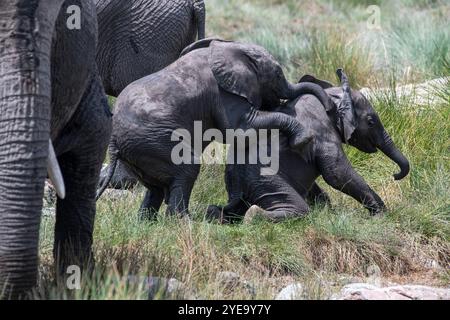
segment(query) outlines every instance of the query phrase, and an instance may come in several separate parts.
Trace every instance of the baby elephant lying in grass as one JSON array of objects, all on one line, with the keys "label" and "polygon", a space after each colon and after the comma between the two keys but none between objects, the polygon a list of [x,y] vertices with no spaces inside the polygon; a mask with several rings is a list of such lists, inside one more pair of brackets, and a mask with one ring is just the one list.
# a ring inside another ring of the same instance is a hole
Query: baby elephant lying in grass
[{"label": "baby elephant lying in grass", "polygon": [[335,87],[329,83],[310,76],[303,77],[300,81],[314,82],[322,86],[333,101],[332,108],[323,107],[313,95],[304,95],[288,103],[287,107],[275,111],[287,113],[299,120],[313,135],[313,141],[298,154],[288,147],[285,137],[280,139],[280,170],[274,175],[264,176],[260,174],[261,165],[236,165],[227,169],[227,185],[230,201],[226,207],[209,206],[207,215],[209,219],[219,218],[223,222],[231,222],[236,218],[246,214],[251,215],[255,213],[255,206],[248,210],[250,205],[257,205],[260,209],[258,213],[271,220],[276,221],[291,217],[301,217],[309,211],[308,202],[329,202],[328,197],[315,182],[320,175],[330,186],[351,196],[366,207],[373,214],[377,214],[386,209],[382,200],[352,167],[343,150],[342,144],[347,143],[366,153],[375,153],[378,149],[400,166],[400,172],[394,175],[396,180],[402,179],[409,174],[409,162],[395,146],[371,104],[360,92],[350,89],[348,78],[340,68],[337,72],[343,87]]}]

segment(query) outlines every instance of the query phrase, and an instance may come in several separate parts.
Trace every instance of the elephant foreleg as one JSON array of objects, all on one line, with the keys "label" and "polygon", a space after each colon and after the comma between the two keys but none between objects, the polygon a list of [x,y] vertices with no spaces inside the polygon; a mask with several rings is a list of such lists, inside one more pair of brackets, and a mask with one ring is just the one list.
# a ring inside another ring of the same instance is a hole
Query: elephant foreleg
[{"label": "elephant foreleg", "polygon": [[63,275],[67,270],[67,266],[76,265],[82,268],[90,264],[92,256],[91,251],[96,205],[95,197],[98,180],[102,164],[105,157],[111,131],[111,117],[103,90],[98,79],[92,81],[81,102],[75,115],[55,143],[55,148],[59,154],[58,158],[63,175],[66,188],[66,199],[57,199],[56,214],[54,256],[59,274]]},{"label": "elephant foreleg", "polygon": [[336,152],[335,150],[330,149],[328,150],[323,150],[322,154],[319,158],[319,169],[325,181],[335,189],[345,193],[349,195],[362,204],[373,214],[377,214],[380,213],[386,209],[385,205],[379,195],[375,193],[361,176],[354,170],[343,151]]},{"label": "elephant foreleg", "polygon": [[241,198],[235,198],[228,203],[225,207],[221,207],[213,205],[209,206],[207,210],[206,219],[208,221],[218,221],[222,224],[234,223],[242,219],[249,207],[248,203]]},{"label": "elephant foreleg", "polygon": [[315,204],[324,205],[331,205],[331,200],[328,194],[320,188],[320,186],[316,183],[314,183],[310,190],[308,192],[307,196],[307,200],[310,205],[317,205]]}]

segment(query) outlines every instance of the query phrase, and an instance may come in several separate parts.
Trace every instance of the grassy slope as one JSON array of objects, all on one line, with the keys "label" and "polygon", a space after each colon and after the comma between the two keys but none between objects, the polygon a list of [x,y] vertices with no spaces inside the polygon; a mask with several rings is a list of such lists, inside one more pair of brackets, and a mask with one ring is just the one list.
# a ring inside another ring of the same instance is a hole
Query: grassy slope
[{"label": "grassy slope", "polygon": [[[315,209],[306,219],[275,224],[260,221],[251,225],[219,226],[202,222],[201,215],[207,204],[224,204],[226,200],[222,166],[205,167],[195,187],[191,207],[196,219],[192,223],[161,217],[157,224],[139,223],[136,215],[143,190],[118,200],[103,199],[99,202],[95,236],[95,250],[97,262],[96,278],[86,281],[82,291],[68,293],[53,286],[50,273],[53,219],[45,218],[42,225],[42,286],[36,297],[117,298],[144,298],[145,289],[127,284],[122,275],[133,274],[175,277],[196,288],[200,296],[207,298],[253,298],[246,290],[227,292],[217,284],[215,276],[218,271],[237,271],[244,278],[257,284],[256,298],[271,298],[284,284],[297,280],[305,283],[308,298],[324,298],[336,288],[328,284],[344,275],[364,277],[367,266],[376,263],[385,277],[396,281],[448,285],[450,280],[449,270],[431,271],[423,266],[433,259],[448,268],[450,251],[450,186],[449,181],[450,93],[448,89],[441,92],[448,104],[419,107],[388,94],[376,98],[372,102],[394,140],[411,161],[413,171],[404,181],[394,182],[391,176],[396,167],[380,154],[368,156],[348,147],[347,153],[356,168],[382,197],[390,209],[386,216],[372,219],[359,204],[340,193],[326,188],[332,196],[334,208]],[[291,79],[295,80],[307,71],[335,82],[334,69],[344,66],[355,87],[372,86],[386,86],[394,89],[397,83],[417,82],[449,74],[449,29],[445,27],[450,8],[449,1],[374,1],[381,6],[381,30],[367,30],[366,24],[367,15],[361,1],[309,1],[305,4],[295,0],[263,0],[244,1],[207,0],[209,35],[217,34],[227,38],[256,42],[268,48],[280,61]]]}]

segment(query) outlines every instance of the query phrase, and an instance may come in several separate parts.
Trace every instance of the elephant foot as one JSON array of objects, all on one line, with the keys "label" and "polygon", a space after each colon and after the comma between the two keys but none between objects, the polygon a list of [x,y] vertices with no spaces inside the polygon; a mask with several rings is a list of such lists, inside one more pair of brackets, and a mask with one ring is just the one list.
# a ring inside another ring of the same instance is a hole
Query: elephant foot
[{"label": "elephant foot", "polygon": [[223,212],[223,208],[213,205],[209,205],[205,217],[205,219],[206,221],[211,223],[213,222],[217,222],[221,224],[224,224]]},{"label": "elephant foot", "polygon": [[371,216],[374,217],[382,217],[386,214],[387,210],[387,208],[386,206],[382,206],[382,207],[375,209],[370,209],[369,211]]}]

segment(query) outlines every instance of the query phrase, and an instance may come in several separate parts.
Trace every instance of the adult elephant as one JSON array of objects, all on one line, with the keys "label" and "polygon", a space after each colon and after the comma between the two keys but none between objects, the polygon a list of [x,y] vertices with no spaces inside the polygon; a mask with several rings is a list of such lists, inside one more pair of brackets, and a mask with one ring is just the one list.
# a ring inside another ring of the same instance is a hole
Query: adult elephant
[{"label": "adult elephant", "polygon": [[[45,180],[48,174],[55,184],[58,195],[56,214],[54,256],[59,271],[64,273],[67,265],[85,265],[91,257],[92,236],[95,213],[95,192],[97,180],[106,151],[111,131],[111,115],[95,63],[97,36],[97,21],[94,3],[89,0],[1,0],[0,5],[0,67],[2,71],[0,79],[0,288],[0,294],[7,298],[15,298],[23,295],[37,283],[39,231]],[[77,27],[77,18],[81,23]]]},{"label": "adult elephant", "polygon": [[107,94],[117,97],[124,88],[132,82],[162,69],[176,60],[184,48],[195,41],[197,36],[202,40],[205,36],[205,6],[203,0],[95,0],[97,9],[99,28],[99,43],[97,53],[97,61],[101,77]]},{"label": "adult elephant", "polygon": [[[213,128],[218,129],[225,136],[226,129],[251,127],[260,128],[278,128],[287,133],[292,147],[300,147],[308,142],[309,137],[297,120],[282,113],[263,112],[259,110],[262,106],[280,105],[280,99],[293,99],[304,93],[313,93],[326,106],[332,105],[329,97],[319,85],[311,83],[292,84],[287,81],[279,64],[264,48],[254,45],[216,39],[204,39],[193,44],[184,50],[180,59],[173,64],[159,72],[136,81],[126,88],[117,99],[113,125],[114,129],[110,147],[111,164],[108,176],[98,194],[103,192],[113,173],[119,158],[139,179],[149,190],[146,195],[141,208],[145,212],[156,213],[165,197],[169,213],[187,214],[189,198],[200,167],[196,160],[209,142],[201,141],[199,151],[195,145],[195,121],[201,121],[202,127],[197,134]],[[172,152],[179,143],[173,139],[173,134],[181,129],[194,139],[185,138],[185,143],[192,146],[191,151],[183,155],[183,159],[189,159],[180,164],[173,160]]]},{"label": "adult elephant", "polygon": [[309,211],[308,202],[329,202],[329,196],[314,182],[321,175],[327,183],[334,188],[349,195],[365,206],[373,215],[384,211],[385,206],[382,200],[352,167],[341,145],[347,143],[366,153],[374,153],[380,150],[400,167],[400,172],[393,176],[398,181],[408,175],[410,167],[407,159],[396,147],[385,129],[378,115],[370,103],[360,92],[350,89],[347,77],[340,68],[338,73],[343,87],[336,87],[331,84],[308,75],[300,80],[317,83],[322,86],[333,101],[332,108],[321,108],[321,103],[314,96],[306,95],[289,102],[287,107],[279,110],[286,113],[299,120],[312,132],[313,139],[310,145],[304,148],[300,154],[291,151],[285,140],[281,140],[280,151],[280,171],[274,176],[263,176],[259,174],[261,168],[257,165],[239,165],[228,168],[228,172],[235,171],[240,180],[240,185],[228,183],[227,187],[230,197],[229,204],[224,208],[213,206],[208,207],[208,218],[229,222],[239,218],[246,214],[251,216],[257,214],[274,221],[279,221],[289,217],[301,217]]}]

